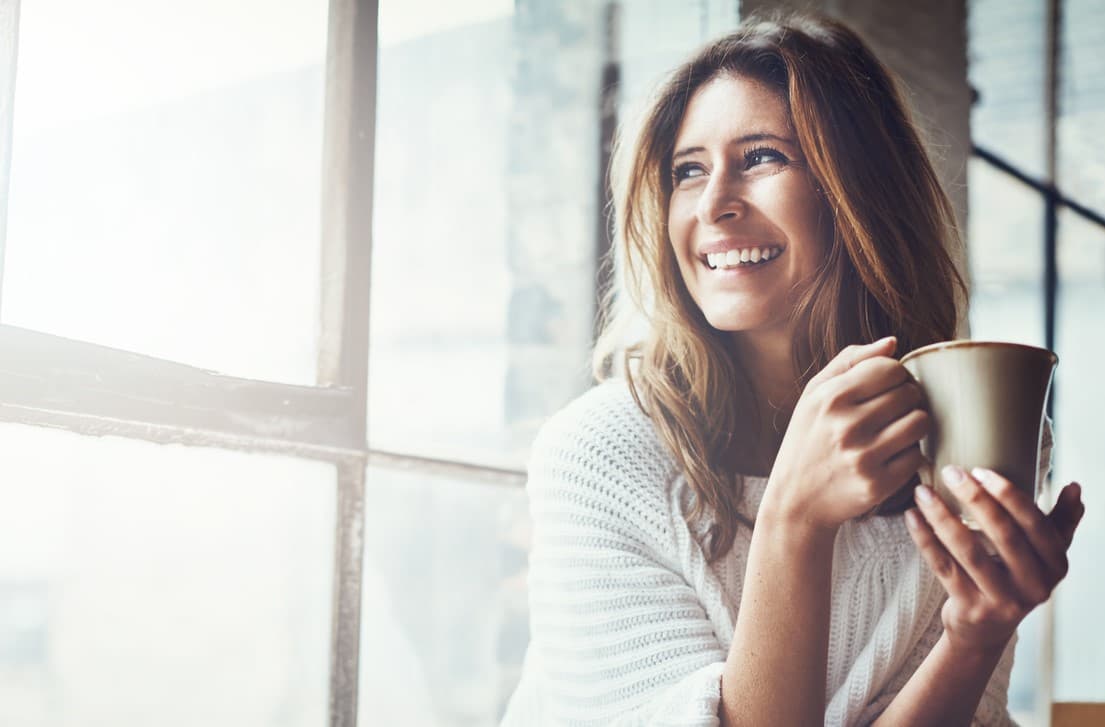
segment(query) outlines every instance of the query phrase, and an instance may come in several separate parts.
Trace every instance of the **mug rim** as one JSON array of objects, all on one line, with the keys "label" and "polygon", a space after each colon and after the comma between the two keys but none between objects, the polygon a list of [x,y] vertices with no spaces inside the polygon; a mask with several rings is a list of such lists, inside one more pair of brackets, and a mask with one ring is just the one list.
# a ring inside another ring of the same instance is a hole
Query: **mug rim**
[{"label": "mug rim", "polygon": [[970,339],[957,339],[933,343],[916,349],[906,354],[900,360],[900,364],[926,354],[941,350],[953,348],[978,347],[997,347],[1021,349],[1028,351],[1043,353],[1049,357],[1053,366],[1058,363],[1058,357],[1056,353],[1045,348],[1018,343],[1001,341],[982,341]]}]

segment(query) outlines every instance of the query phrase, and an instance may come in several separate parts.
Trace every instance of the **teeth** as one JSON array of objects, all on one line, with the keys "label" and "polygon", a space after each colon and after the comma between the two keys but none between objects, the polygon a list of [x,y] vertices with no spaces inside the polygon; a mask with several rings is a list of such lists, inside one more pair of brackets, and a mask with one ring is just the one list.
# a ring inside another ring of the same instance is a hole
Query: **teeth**
[{"label": "teeth", "polygon": [[716,253],[710,253],[706,255],[707,262],[710,267],[715,269],[722,268],[730,268],[740,265],[751,265],[770,260],[776,257],[782,252],[782,248],[777,246],[770,246],[761,248],[745,248],[741,250],[732,250]]}]

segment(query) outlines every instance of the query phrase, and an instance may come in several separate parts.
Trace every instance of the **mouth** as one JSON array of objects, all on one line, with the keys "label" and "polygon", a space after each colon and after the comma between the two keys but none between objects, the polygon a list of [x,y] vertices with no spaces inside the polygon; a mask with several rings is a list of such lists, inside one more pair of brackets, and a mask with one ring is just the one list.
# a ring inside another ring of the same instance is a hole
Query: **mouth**
[{"label": "mouth", "polygon": [[760,247],[738,249],[700,255],[700,261],[710,269],[722,271],[743,268],[752,268],[762,266],[776,259],[783,253],[785,248],[778,245],[767,245]]}]

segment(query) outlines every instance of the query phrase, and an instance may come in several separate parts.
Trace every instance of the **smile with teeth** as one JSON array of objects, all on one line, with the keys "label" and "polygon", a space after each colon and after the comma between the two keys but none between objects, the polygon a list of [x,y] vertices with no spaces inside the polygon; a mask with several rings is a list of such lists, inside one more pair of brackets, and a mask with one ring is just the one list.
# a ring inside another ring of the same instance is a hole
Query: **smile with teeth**
[{"label": "smile with teeth", "polygon": [[746,248],[739,250],[734,249],[724,252],[706,254],[707,265],[712,269],[728,269],[743,266],[745,267],[764,263],[778,256],[783,251],[781,246],[766,246],[757,248]]}]

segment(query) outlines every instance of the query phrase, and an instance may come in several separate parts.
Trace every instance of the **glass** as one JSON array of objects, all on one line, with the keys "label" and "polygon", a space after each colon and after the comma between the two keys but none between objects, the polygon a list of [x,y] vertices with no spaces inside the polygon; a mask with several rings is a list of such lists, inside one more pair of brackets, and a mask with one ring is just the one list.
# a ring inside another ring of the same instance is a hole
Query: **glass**
[{"label": "glass", "polygon": [[1046,100],[1045,95],[1046,57],[1046,3],[1033,1],[973,0],[968,5],[969,82],[978,95],[971,114],[972,135],[975,142],[1038,179],[1045,171]]},{"label": "glass", "polygon": [[972,338],[983,340],[1000,340],[1044,347],[1043,235],[1044,203],[1037,192],[978,158],[972,158],[968,165],[969,187],[968,244],[971,285],[971,299],[969,311]]},{"label": "glass", "polygon": [[1105,481],[1105,463],[1101,455],[1101,413],[1105,408],[1105,381],[1100,374],[1105,357],[1105,340],[1101,335],[1101,313],[1105,308],[1105,230],[1065,210],[1059,218],[1059,290],[1056,346],[1060,359],[1053,390],[1056,403],[1056,467],[1053,476],[1053,491],[1073,480],[1083,484],[1087,509],[1069,553],[1070,574],[1059,587],[1055,600],[1055,701],[1105,702],[1105,640],[1086,636],[1099,633],[1100,605],[1105,602],[1105,582],[1100,576],[1101,553],[1105,553],[1105,511],[1099,506],[1101,486]]},{"label": "glass", "polygon": [[21,4],[2,312],[3,322],[246,377],[300,384],[316,383],[319,294],[320,174],[327,3],[323,0],[294,0],[290,2],[129,0],[97,4],[68,0],[35,0]]},{"label": "glass", "polygon": [[738,10],[739,3],[731,0],[622,0],[621,5],[620,50],[622,58],[619,113],[626,119],[634,119],[650,94],[677,65],[681,63],[702,44],[732,29],[739,23]]},{"label": "glass", "polygon": [[1105,61],[1100,50],[1105,41],[1105,6],[1098,0],[1064,0],[1062,8],[1060,75],[1061,83],[1060,110],[1057,129],[1057,159],[1059,184],[1064,193],[1100,214],[1105,214],[1105,151],[1100,140],[1100,130],[1105,124]]},{"label": "glass", "polygon": [[414,472],[372,467],[368,468],[359,700],[359,724],[400,724],[411,727],[452,727],[498,724],[519,677],[529,632],[526,593],[527,554],[531,535],[523,487],[483,484]]},{"label": "glass", "polygon": [[599,201],[599,94],[602,4],[525,2],[496,17],[455,17],[451,26],[425,36],[388,27],[396,0],[381,3],[381,36],[401,38],[379,51],[368,429],[373,448],[509,467],[521,467],[538,424],[589,385],[588,361],[595,303],[594,283]]},{"label": "glass", "polygon": [[88,437],[58,430],[6,423],[0,425],[0,610],[0,724],[39,727],[71,725],[165,726],[320,725],[327,719],[335,486],[334,468],[329,464],[271,456],[151,443],[114,437]]}]

